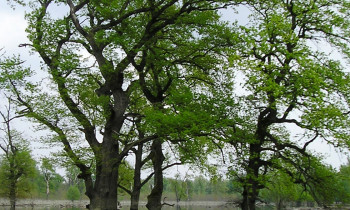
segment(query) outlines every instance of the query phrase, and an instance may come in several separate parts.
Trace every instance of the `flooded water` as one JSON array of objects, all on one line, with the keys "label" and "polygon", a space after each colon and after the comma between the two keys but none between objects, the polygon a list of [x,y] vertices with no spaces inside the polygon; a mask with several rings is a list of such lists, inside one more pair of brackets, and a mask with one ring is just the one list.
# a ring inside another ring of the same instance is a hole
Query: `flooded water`
[{"label": "flooded water", "polygon": [[[208,209],[213,210],[238,210],[240,209],[236,207],[216,206],[175,206],[173,207],[167,206],[162,208],[164,210],[204,210]],[[36,207],[32,208],[33,207],[16,207],[16,210],[87,210],[84,208],[70,208],[52,207],[40,208]],[[270,210],[274,208],[265,207],[256,208],[259,210]],[[0,210],[9,210],[9,207],[0,206]],[[129,208],[129,206],[125,206],[121,209],[124,210],[128,210]],[[147,208],[145,207],[140,207],[139,210],[147,210]]]},{"label": "flooded water", "polygon": [[[231,207],[233,208],[227,207],[202,207],[204,206],[198,207],[191,206],[189,207],[182,207],[178,206],[180,207],[164,207],[161,209],[168,210],[201,210],[205,209],[216,210],[239,210],[239,208]],[[48,208],[37,208],[33,207],[35,208],[16,208],[16,210],[56,210],[87,210],[83,208],[62,208],[58,207]],[[3,210],[9,210],[9,208],[3,207],[0,206],[0,209]],[[260,210],[269,210],[273,208],[271,208],[260,208]],[[130,208],[128,207],[123,207],[122,210],[127,210]],[[148,208],[138,208],[141,210],[145,210]]]},{"label": "flooded water", "polygon": [[[73,204],[71,201],[61,200],[19,200],[16,210],[86,210],[84,206],[90,202],[86,200],[77,201]],[[175,206],[163,206],[162,210],[204,210],[208,209],[213,210],[240,210],[236,207],[228,206],[226,202],[221,201],[200,201],[180,202],[176,205],[178,203],[169,201],[169,203]],[[8,201],[0,199],[0,210],[8,210],[10,209]],[[123,206],[121,210],[130,210],[130,201],[121,201],[122,206]],[[147,202],[140,202],[140,206],[139,210],[148,210],[145,206]],[[259,207],[258,210],[272,210],[272,207]]]}]

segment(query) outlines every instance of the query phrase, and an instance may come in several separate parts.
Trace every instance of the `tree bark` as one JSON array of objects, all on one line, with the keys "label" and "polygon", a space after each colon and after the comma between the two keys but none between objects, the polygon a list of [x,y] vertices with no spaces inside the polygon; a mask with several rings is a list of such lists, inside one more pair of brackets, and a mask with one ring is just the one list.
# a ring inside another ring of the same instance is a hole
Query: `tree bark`
[{"label": "tree bark", "polygon": [[109,141],[104,141],[101,152],[97,158],[96,169],[96,179],[93,187],[87,187],[86,194],[89,197],[90,201],[89,209],[100,210],[116,210],[118,206],[118,195],[117,191],[118,187],[118,169],[121,162],[119,154],[117,151],[118,146],[114,144]]},{"label": "tree bark", "polygon": [[50,188],[49,180],[46,180],[46,200],[50,199],[49,198]]},{"label": "tree bark", "polygon": [[261,162],[261,148],[263,144],[268,133],[268,127],[273,123],[276,118],[277,113],[275,109],[270,107],[261,112],[259,116],[256,134],[256,142],[249,144],[249,158],[248,165],[246,169],[246,175],[243,192],[242,194],[243,198],[241,205],[242,210],[255,210],[256,199],[258,199],[259,191],[262,187],[259,179],[260,174],[259,173],[260,168],[263,166]]},{"label": "tree bark", "polygon": [[260,151],[261,146],[260,142],[255,144],[251,144],[250,147],[250,157],[246,171],[247,172],[246,176],[246,180],[244,184],[244,187],[242,195],[243,195],[243,200],[241,204],[241,206],[242,210],[255,210],[256,201],[258,197],[259,193],[260,186],[259,179],[259,170],[261,166],[260,163],[260,155],[259,151]]},{"label": "tree bark", "polygon": [[[175,183],[175,194],[177,203],[179,203],[181,199],[177,188],[177,183]],[[177,180],[176,179],[176,181],[177,181]]]},{"label": "tree bark", "polygon": [[190,201],[190,197],[188,183],[186,179],[187,184],[186,182],[186,191],[187,201]]},{"label": "tree bark", "polygon": [[282,199],[278,199],[276,208],[278,209],[276,210],[282,210],[284,206],[283,201]]},{"label": "tree bark", "polygon": [[142,158],[143,146],[141,143],[138,147],[136,152],[135,153],[135,166],[133,182],[133,188],[131,192],[131,203],[130,210],[138,210],[139,203],[140,191],[142,186],[141,181],[141,176]]},{"label": "tree bark", "polygon": [[254,187],[256,190],[256,187],[252,186],[248,186],[251,184],[248,184],[244,186],[244,189],[242,195],[243,195],[243,199],[240,205],[242,210],[254,210],[256,209],[255,206],[257,198],[256,193],[256,191],[254,194]]},{"label": "tree bark", "polygon": [[14,158],[15,158],[16,152],[12,149],[13,147],[12,143],[11,141],[10,146],[12,150],[13,156],[9,158],[11,159],[9,160],[10,164],[10,188],[9,192],[10,204],[10,210],[15,210],[16,203],[17,197],[16,193],[17,189],[17,177],[18,177],[15,172],[16,166]]},{"label": "tree bark", "polygon": [[117,166],[113,169],[103,166],[100,171],[99,175],[97,176],[96,177],[96,181],[95,185],[94,190],[93,192],[87,192],[90,196],[89,195],[90,200],[90,204],[89,209],[100,210],[113,210],[117,209],[118,205],[117,184],[114,180],[118,180],[118,171]]},{"label": "tree bark", "polygon": [[152,160],[154,171],[154,186],[150,194],[147,198],[148,200],[146,207],[150,210],[161,210],[162,206],[161,201],[163,189],[163,172],[162,165],[165,158],[162,151],[162,142],[159,138],[153,141],[153,142],[151,150],[152,152]]},{"label": "tree bark", "polygon": [[245,186],[243,187],[242,198],[243,196],[242,201],[240,205],[242,210],[248,210],[248,194],[247,190],[248,192],[247,186]]},{"label": "tree bark", "polygon": [[130,210],[138,210],[139,203],[140,191],[141,190],[133,190],[131,194],[131,203]]},{"label": "tree bark", "polygon": [[10,190],[9,194],[10,200],[10,210],[15,210],[16,202],[16,181],[14,179],[16,177],[12,177],[13,179],[11,179]]}]

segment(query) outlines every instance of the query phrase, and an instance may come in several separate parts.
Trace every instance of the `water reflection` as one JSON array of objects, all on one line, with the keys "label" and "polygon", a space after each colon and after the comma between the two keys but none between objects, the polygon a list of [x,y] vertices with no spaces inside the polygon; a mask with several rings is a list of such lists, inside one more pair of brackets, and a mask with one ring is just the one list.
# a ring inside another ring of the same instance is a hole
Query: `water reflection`
[{"label": "water reflection", "polygon": [[[239,210],[241,209],[237,207],[219,206],[178,206],[170,207],[168,206],[161,209],[166,210],[201,210],[205,209],[216,210]],[[274,209],[271,207],[257,207],[257,210],[269,210]],[[144,207],[143,208],[139,208],[140,210],[144,210],[148,209]],[[121,210],[127,210],[130,208],[126,207]]]},{"label": "water reflection", "polygon": [[[220,206],[181,206],[177,205],[172,207],[170,206],[166,206],[161,209],[166,210],[201,210],[205,209],[216,210],[238,210],[240,209],[236,207]],[[43,208],[33,207],[35,208],[29,207],[16,207],[16,210],[87,210],[84,208],[72,207],[68,208],[54,207],[47,207]],[[274,208],[269,207],[259,207],[256,209],[261,210],[270,210]],[[11,209],[8,207],[0,206],[0,209],[7,210]],[[127,206],[125,206],[121,209],[123,210],[127,210],[131,207]],[[148,208],[144,207],[140,207],[139,209],[141,210],[145,210]]]}]

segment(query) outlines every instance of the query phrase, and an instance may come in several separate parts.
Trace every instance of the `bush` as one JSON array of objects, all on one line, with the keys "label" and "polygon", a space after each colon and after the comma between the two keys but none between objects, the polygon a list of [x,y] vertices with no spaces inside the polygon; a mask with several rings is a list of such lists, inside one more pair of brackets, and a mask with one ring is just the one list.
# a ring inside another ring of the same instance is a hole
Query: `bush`
[{"label": "bush", "polygon": [[70,186],[67,192],[67,198],[73,202],[75,200],[79,200],[80,198],[80,194],[79,190],[77,186]]}]

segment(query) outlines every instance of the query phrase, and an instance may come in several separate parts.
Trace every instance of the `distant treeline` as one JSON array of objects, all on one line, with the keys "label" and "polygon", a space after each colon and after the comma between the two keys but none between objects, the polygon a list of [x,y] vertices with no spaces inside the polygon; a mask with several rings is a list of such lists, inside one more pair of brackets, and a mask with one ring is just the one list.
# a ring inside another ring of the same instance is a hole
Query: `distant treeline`
[{"label": "distant treeline", "polygon": [[[293,206],[306,205],[313,206],[320,202],[320,201],[314,198],[322,199],[322,202],[327,201],[327,203],[342,204],[350,203],[350,164],[341,166],[340,171],[328,171],[329,182],[323,184],[323,189],[310,189],[310,186],[304,186],[297,183],[293,183],[293,180],[287,175],[280,172],[278,174],[270,172],[269,178],[266,182],[268,187],[260,191],[259,196],[260,202],[271,204],[272,203],[282,208],[286,205],[295,205]],[[191,179],[169,178],[164,178],[164,195],[168,200],[187,201],[202,201],[221,200],[231,202],[238,204],[241,198],[242,188],[241,184],[235,178],[229,179],[218,178],[210,179],[205,178],[202,176],[198,176]],[[150,185],[146,185],[145,189],[143,189],[143,192],[149,191]]]},{"label": "distant treeline", "polygon": [[[331,170],[325,170],[325,176],[329,177],[329,182],[323,184],[323,188],[310,189],[310,186],[303,186],[293,181],[288,175],[281,172],[270,172],[269,177],[266,184],[268,187],[260,191],[259,198],[260,202],[267,203],[272,203],[282,208],[288,205],[314,205],[319,202],[316,198],[322,199],[328,203],[341,203],[343,204],[350,203],[350,162],[345,165],[341,166],[339,171]],[[209,179],[203,176],[189,177],[181,177],[179,174],[174,177],[164,177],[164,192],[163,197],[164,201],[225,201],[238,204],[241,198],[242,188],[241,183],[234,178],[227,178],[217,177]],[[85,195],[85,187],[83,182],[77,178],[78,172],[75,167],[67,167],[68,174],[64,177],[52,170],[48,178],[47,172],[41,167],[39,170],[36,166],[34,176],[22,181],[18,193],[18,198],[53,199],[68,199],[72,200],[87,199]],[[151,180],[141,189],[141,200],[145,200],[152,188],[153,181]],[[131,197],[121,189],[119,189],[121,195],[120,200],[127,200]],[[6,188],[0,188],[0,192],[3,197],[6,197]],[[48,180],[49,186],[49,192],[48,189],[46,180]]]}]

